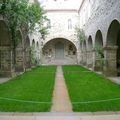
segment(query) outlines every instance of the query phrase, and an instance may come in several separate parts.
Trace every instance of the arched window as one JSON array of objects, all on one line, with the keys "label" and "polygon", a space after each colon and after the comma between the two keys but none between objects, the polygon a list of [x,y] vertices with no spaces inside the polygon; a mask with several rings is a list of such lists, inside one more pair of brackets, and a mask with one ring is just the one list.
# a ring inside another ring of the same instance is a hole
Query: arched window
[{"label": "arched window", "polygon": [[49,19],[47,23],[47,28],[49,28],[50,30],[51,26],[51,20]]},{"label": "arched window", "polygon": [[68,29],[72,29],[72,20],[70,19],[68,19]]}]

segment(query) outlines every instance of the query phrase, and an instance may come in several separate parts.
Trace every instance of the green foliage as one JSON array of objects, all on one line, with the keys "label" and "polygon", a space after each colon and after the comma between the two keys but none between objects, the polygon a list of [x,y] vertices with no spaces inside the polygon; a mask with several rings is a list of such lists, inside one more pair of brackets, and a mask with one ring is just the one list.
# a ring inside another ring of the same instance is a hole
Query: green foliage
[{"label": "green foliage", "polygon": [[15,59],[16,55],[15,50],[18,44],[19,44],[18,42],[20,41],[17,32],[18,29],[21,29],[24,35],[24,38],[26,38],[25,35],[29,35],[27,34],[31,33],[36,30],[37,31],[41,33],[42,37],[45,37],[46,33],[47,35],[47,30],[44,26],[44,23],[47,19],[45,15],[45,12],[41,6],[37,3],[35,3],[29,4],[29,0],[3,0],[3,1],[0,5],[0,14],[2,14],[4,18],[5,19],[11,34],[11,37],[13,45],[14,62],[14,64],[16,63]]},{"label": "green foliage", "polygon": [[43,39],[44,40],[46,36],[47,34],[48,36],[48,32],[47,27],[44,27],[40,29],[39,32],[40,32]]},{"label": "green foliage", "polygon": [[98,45],[95,46],[95,51],[96,51],[99,58],[104,58],[104,51],[102,46]]},{"label": "green foliage", "polygon": [[47,30],[43,25],[44,23],[47,19],[45,15],[44,16],[45,12],[41,6],[37,3],[35,3],[29,4],[29,1],[27,0],[4,0],[4,1],[1,6],[0,10],[0,14],[2,14],[6,20],[9,28],[11,32],[12,36],[12,39],[13,41],[16,40],[17,33],[16,33],[17,31],[16,30],[20,28],[25,30],[23,31],[27,33],[26,34],[30,33],[36,30],[36,32],[37,30],[39,33],[40,31],[43,37],[46,33],[47,32],[41,32],[41,30],[41,29],[45,29],[47,31]]},{"label": "green foliage", "polygon": [[87,38],[86,37],[84,30],[77,27],[75,28],[77,35],[77,37],[80,41],[80,43],[84,42]]}]

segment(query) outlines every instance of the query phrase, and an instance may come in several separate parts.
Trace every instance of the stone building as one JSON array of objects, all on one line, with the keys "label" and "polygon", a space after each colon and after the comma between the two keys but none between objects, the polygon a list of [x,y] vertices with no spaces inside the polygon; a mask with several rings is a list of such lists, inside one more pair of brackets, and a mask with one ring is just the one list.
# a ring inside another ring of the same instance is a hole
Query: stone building
[{"label": "stone building", "polygon": [[[96,71],[102,71],[105,75],[110,76],[116,76],[120,74],[120,22],[120,2],[119,0],[113,1],[115,0],[74,0],[76,1],[70,0],[44,0],[43,3],[45,9],[46,9],[47,13],[48,14],[46,14],[50,21],[49,22],[50,33],[47,38],[43,41],[42,42],[42,63],[45,64],[59,64],[57,63],[64,64],[81,64]],[[76,36],[75,30],[75,26],[79,27],[84,30],[87,37],[87,38],[81,45],[80,43]]]},{"label": "stone building", "polygon": [[[86,55],[87,58],[86,65],[92,67],[94,70],[101,71],[106,75],[109,76],[115,76],[120,74],[120,31],[120,2],[119,0],[113,1],[115,0],[83,0],[81,5],[79,9],[80,25],[81,28],[84,29],[85,32],[88,39],[84,42],[86,42],[86,50],[84,56]],[[104,55],[100,56],[98,51],[95,50],[96,46],[98,46],[102,49],[103,54]],[[92,55],[93,57],[90,56]],[[101,62],[102,59],[102,64]]]},{"label": "stone building", "polygon": [[49,20],[48,24],[49,30],[49,34],[45,40],[43,41],[42,42],[42,64],[77,64],[78,62],[78,56],[77,56],[79,49],[79,42],[77,39],[75,31],[75,27],[79,24],[78,17],[78,12],[76,8],[75,10],[75,6],[71,7],[72,6],[68,7],[71,2],[63,0],[53,1],[55,0],[49,1],[50,0],[46,1],[48,0],[44,1],[45,9],[47,11],[46,15]]},{"label": "stone building", "polygon": [[[0,75],[11,75],[15,71],[23,71],[28,68],[37,64],[80,64],[91,69],[96,71],[100,71],[107,76],[120,76],[120,1],[118,0],[61,0],[39,0],[43,6],[46,11],[46,15],[49,20],[46,24],[49,30],[49,34],[47,36],[43,41],[40,34],[34,32],[30,35],[24,37],[24,33],[21,32],[21,30],[18,30],[19,38],[21,41],[16,50],[17,57],[16,58],[17,65],[14,71],[13,67],[13,58],[12,43],[10,39],[11,36],[9,32],[6,24],[1,15],[0,18]],[[84,30],[87,39],[81,43],[80,42],[77,37],[76,30],[75,31],[76,26]],[[34,2],[34,0],[30,0],[30,3]],[[39,2],[37,1],[35,0],[35,2]],[[30,52],[31,50],[32,48],[32,52]]]},{"label": "stone building", "polygon": [[[11,34],[8,27],[6,22],[2,15],[0,15],[0,77],[13,76],[17,73],[23,72],[27,69],[30,68],[35,65],[38,65],[40,60],[40,54],[39,50],[40,38],[41,40],[40,34],[36,33],[33,33],[29,35],[26,35],[26,33],[20,29],[16,30],[18,35],[17,35],[19,40],[18,44],[17,44],[15,52],[16,56],[14,56],[13,51],[13,43],[11,39]],[[30,3],[35,2],[39,2],[36,0],[30,0]],[[16,63],[14,66],[14,61],[16,61]],[[34,47],[34,48],[32,47],[33,45]],[[33,58],[34,60],[34,61],[32,60]],[[30,49],[33,48],[32,50]],[[34,55],[31,55],[32,54]]]}]

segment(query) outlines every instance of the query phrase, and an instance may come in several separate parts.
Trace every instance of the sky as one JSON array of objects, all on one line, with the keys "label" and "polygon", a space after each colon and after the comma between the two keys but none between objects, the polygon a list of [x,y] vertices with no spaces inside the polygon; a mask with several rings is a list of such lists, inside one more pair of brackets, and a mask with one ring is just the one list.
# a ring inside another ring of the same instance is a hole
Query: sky
[{"label": "sky", "polygon": [[80,5],[82,1],[83,0],[55,0],[57,1],[51,0],[39,0],[40,3],[41,1],[42,6],[46,9],[79,9]]}]

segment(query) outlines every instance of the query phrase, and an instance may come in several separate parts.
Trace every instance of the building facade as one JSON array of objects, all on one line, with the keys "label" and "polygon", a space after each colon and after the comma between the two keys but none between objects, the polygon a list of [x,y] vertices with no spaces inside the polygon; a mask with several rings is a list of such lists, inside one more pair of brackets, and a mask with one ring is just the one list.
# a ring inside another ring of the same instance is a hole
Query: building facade
[{"label": "building facade", "polygon": [[[102,71],[105,75],[110,76],[115,76],[119,75],[120,67],[120,12],[120,2],[119,0],[113,1],[115,0],[78,0],[74,1],[66,0],[45,0],[44,3],[45,8],[47,12],[47,14],[46,14],[50,21],[49,20],[50,33],[47,38],[43,41],[42,42],[42,63],[45,64],[55,64],[57,59],[62,64],[66,63],[69,64],[73,64],[78,63],[76,64],[81,64],[96,71]],[[87,38],[81,45],[78,39],[77,39],[75,30],[75,26],[80,27],[80,29],[83,29]],[[74,3],[74,5],[69,3]],[[72,47],[73,44],[73,49]]]}]

